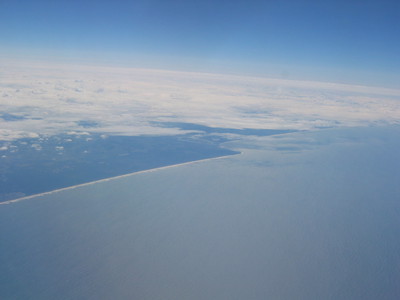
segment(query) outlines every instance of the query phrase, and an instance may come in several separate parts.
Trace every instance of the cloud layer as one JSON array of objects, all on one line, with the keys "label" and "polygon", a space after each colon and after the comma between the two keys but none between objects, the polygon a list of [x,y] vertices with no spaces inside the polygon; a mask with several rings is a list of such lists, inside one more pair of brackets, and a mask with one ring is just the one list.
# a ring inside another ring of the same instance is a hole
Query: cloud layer
[{"label": "cloud layer", "polygon": [[139,69],[83,66],[24,64],[3,64],[0,85],[0,140],[12,140],[23,137],[32,137],[70,132],[101,132],[113,134],[132,135],[154,134],[159,135],[181,133],[181,129],[159,127],[164,122],[187,122],[210,126],[240,129],[244,128],[265,129],[309,129],[336,126],[354,126],[374,124],[398,123],[400,119],[400,90],[315,82],[296,81],[211,74]]}]

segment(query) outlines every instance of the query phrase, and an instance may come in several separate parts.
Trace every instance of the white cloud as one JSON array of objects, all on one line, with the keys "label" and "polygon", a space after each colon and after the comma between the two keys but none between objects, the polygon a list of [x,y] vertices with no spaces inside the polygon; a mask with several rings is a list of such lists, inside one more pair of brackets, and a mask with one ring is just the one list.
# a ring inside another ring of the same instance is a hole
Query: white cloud
[{"label": "white cloud", "polygon": [[[34,137],[40,134],[52,135],[69,131],[78,134],[96,132],[111,134],[138,135],[145,134],[176,134],[180,132],[178,128],[160,128],[153,122],[189,122],[209,126],[233,128],[288,129],[307,129],[329,126],[354,126],[381,123],[397,123],[400,118],[400,90],[315,82],[295,81],[210,74],[190,73],[154,70],[74,66],[41,66],[27,65],[23,67],[9,65],[4,70],[0,92],[9,95],[0,102],[0,110],[6,113],[17,113],[25,115],[25,119],[9,122],[0,119],[0,140],[11,140],[23,137]],[[87,120],[96,126],[85,126],[81,122]]]},{"label": "white cloud", "polygon": [[31,147],[38,151],[42,150],[42,146],[39,144],[32,144]]}]

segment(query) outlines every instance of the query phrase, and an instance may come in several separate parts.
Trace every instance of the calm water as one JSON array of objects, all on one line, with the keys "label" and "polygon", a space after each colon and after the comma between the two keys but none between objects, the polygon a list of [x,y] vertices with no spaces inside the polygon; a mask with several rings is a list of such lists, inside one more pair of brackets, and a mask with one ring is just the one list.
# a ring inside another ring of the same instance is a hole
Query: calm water
[{"label": "calm water", "polygon": [[400,131],[398,127],[331,130],[251,139],[230,144],[244,151],[242,155],[147,173],[70,190],[7,205],[0,205],[0,299],[267,299],[400,299],[400,151]]}]

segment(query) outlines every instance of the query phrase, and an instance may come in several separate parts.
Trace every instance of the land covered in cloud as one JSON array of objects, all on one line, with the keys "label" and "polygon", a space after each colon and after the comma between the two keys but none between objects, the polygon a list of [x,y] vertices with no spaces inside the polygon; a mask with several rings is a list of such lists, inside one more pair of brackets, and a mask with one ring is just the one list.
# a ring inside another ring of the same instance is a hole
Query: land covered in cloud
[{"label": "land covered in cloud", "polygon": [[199,124],[210,127],[241,129],[291,129],[304,130],[324,127],[398,123],[400,119],[400,90],[327,83],[244,77],[225,75],[137,69],[87,66],[23,64],[2,65],[0,89],[0,140],[13,140],[24,137],[36,137],[42,135],[54,135],[67,132],[105,133],[131,136],[140,135],[173,135],[182,133],[186,129],[170,126],[164,126],[167,122]]},{"label": "land covered in cloud", "polygon": [[92,66],[8,63],[1,66],[0,97],[0,202],[24,196],[151,168],[237,153],[234,148],[228,150],[224,144],[228,141],[249,139],[254,143],[257,138],[303,130],[312,130],[334,127],[348,127],[371,125],[398,124],[400,119],[400,90],[329,83],[246,77],[214,74]]}]

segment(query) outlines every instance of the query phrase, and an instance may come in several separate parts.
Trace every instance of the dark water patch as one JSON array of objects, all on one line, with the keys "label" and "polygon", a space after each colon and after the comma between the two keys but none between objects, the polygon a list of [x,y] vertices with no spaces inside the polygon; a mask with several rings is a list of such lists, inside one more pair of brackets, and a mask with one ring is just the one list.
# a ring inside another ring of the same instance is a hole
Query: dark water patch
[{"label": "dark water patch", "polygon": [[5,121],[17,121],[27,119],[24,116],[16,115],[15,114],[3,113],[4,114],[0,114],[0,118],[1,118]]},{"label": "dark water patch", "polygon": [[91,128],[96,127],[100,124],[98,122],[89,120],[82,120],[75,123],[78,123],[76,124],[84,128]]},{"label": "dark water patch", "polygon": [[279,151],[288,152],[298,152],[302,150],[302,148],[294,146],[278,146],[280,147],[276,147],[275,150]]},{"label": "dark water patch", "polygon": [[255,129],[249,128],[239,129],[231,128],[211,127],[203,125],[193,123],[179,122],[162,122],[156,123],[163,127],[172,128],[178,128],[182,130],[189,130],[200,131],[209,134],[217,133],[220,134],[233,134],[244,135],[265,136],[295,132],[298,130],[290,130],[268,129]]}]

